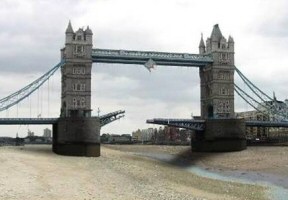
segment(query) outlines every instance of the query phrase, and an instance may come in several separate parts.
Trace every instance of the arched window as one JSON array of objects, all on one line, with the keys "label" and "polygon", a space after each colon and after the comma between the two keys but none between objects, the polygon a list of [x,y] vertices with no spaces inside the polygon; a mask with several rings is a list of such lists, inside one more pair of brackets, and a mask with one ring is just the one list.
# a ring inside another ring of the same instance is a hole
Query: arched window
[{"label": "arched window", "polygon": [[86,106],[85,97],[81,97],[81,107],[84,108]]},{"label": "arched window", "polygon": [[77,102],[76,98],[73,98],[73,107],[76,108],[77,108]]}]

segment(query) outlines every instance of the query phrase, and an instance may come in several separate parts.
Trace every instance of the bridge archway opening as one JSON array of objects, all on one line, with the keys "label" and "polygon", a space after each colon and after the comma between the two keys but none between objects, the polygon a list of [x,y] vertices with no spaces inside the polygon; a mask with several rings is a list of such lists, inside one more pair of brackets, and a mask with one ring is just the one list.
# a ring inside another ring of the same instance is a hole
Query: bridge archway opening
[{"label": "bridge archway opening", "polygon": [[[109,131],[117,128],[125,133],[129,130],[133,131],[139,129],[149,128],[150,126],[142,122],[153,116],[172,118],[174,116],[184,118],[191,115],[191,110],[194,116],[200,115],[200,85],[199,68],[195,67],[163,66],[158,65],[150,73],[143,65],[113,64],[93,63],[92,72],[92,99],[98,99],[92,106],[93,113],[100,107],[101,112],[108,112],[107,108],[113,110],[120,108],[125,108],[127,114],[129,113],[121,123],[114,123],[109,126],[101,128],[101,132]],[[126,123],[129,128],[124,131],[123,127],[126,127]],[[114,106],[110,108],[109,101]]]}]

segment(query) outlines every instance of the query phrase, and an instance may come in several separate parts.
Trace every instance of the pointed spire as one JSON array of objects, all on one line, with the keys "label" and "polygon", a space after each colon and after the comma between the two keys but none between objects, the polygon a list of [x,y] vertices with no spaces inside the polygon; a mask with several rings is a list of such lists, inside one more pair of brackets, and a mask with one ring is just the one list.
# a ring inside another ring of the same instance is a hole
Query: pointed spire
[{"label": "pointed spire", "polygon": [[218,24],[215,24],[212,31],[211,36],[211,40],[214,41],[220,41],[223,36],[220,29]]},{"label": "pointed spire", "polygon": [[89,27],[88,25],[86,31],[85,29],[86,34],[88,34],[93,35],[92,31]]},{"label": "pointed spire", "polygon": [[68,25],[68,26],[66,30],[66,33],[74,33],[71,23],[70,19]]},{"label": "pointed spire", "polygon": [[233,37],[229,36],[228,41],[228,43],[234,43],[234,41]]},{"label": "pointed spire", "polygon": [[199,46],[199,48],[204,47],[205,49],[205,46],[203,38],[203,33],[201,33],[201,38]]}]

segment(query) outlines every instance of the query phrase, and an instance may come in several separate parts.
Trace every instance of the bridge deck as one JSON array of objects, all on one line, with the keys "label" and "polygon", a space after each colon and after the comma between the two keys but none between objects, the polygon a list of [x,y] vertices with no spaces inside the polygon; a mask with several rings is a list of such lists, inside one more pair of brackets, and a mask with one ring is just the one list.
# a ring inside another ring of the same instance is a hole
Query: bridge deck
[{"label": "bridge deck", "polygon": [[[152,119],[145,121],[148,123],[162,125],[172,126],[180,128],[184,128],[192,130],[197,130],[201,131],[205,129],[205,120],[201,120],[185,119],[171,119],[155,118],[157,119]],[[288,127],[288,122],[284,122],[266,121],[245,121],[246,127]]]},{"label": "bridge deck", "polygon": [[255,127],[288,127],[288,122],[283,122],[267,121],[246,121],[246,126]]},{"label": "bridge deck", "polygon": [[104,49],[92,49],[92,61],[100,63],[113,63],[132,64],[136,64],[147,65],[151,68],[150,66],[157,65],[181,66],[190,66],[197,67],[204,66],[208,64],[213,63],[212,57],[208,55],[190,54],[186,53],[167,53],[163,52],[143,51],[120,50]]},{"label": "bridge deck", "polygon": [[180,128],[184,128],[187,129],[200,131],[204,130],[205,120],[201,120],[185,119],[171,119],[155,118],[157,119],[152,119],[145,121],[148,123],[162,125],[172,126]]},{"label": "bridge deck", "polygon": [[0,125],[18,125],[22,124],[27,125],[27,124],[36,125],[53,124],[55,124],[58,120],[58,118],[0,118]]},{"label": "bridge deck", "polygon": [[[59,118],[0,118],[0,125],[22,125],[20,124],[29,125],[27,124],[35,125],[54,124],[56,124]],[[103,115],[99,117],[101,125],[102,126],[103,126],[121,118],[125,116],[123,115],[125,112],[124,110],[120,110],[118,111],[117,111]]]}]

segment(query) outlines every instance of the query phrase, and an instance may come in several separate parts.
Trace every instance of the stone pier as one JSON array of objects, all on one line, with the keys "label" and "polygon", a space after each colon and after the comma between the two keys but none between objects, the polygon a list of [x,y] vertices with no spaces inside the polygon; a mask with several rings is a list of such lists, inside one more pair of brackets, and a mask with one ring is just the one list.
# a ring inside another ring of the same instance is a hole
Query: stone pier
[{"label": "stone pier", "polygon": [[55,153],[63,155],[78,156],[96,157],[100,156],[100,122],[99,118],[95,117],[86,118],[82,117],[78,117],[72,118],[60,118],[57,124],[53,124],[53,150]]},{"label": "stone pier", "polygon": [[236,119],[230,118],[232,119],[207,119],[205,123],[205,130],[202,132],[195,133],[195,137],[192,138],[191,143],[192,151],[201,152],[217,152],[234,151],[238,151],[246,149],[245,125],[244,119]]}]

